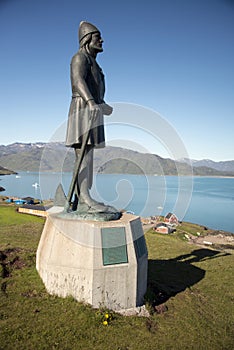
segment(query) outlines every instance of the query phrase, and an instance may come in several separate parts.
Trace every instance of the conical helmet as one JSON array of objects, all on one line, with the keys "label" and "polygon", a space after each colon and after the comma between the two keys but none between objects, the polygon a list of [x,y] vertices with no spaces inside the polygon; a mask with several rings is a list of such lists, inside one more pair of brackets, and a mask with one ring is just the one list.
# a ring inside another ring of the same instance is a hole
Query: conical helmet
[{"label": "conical helmet", "polygon": [[88,22],[83,21],[81,22],[80,23],[78,35],[79,37],[79,42],[87,35],[92,33],[99,32],[100,32],[97,27],[96,27],[90,23]]}]

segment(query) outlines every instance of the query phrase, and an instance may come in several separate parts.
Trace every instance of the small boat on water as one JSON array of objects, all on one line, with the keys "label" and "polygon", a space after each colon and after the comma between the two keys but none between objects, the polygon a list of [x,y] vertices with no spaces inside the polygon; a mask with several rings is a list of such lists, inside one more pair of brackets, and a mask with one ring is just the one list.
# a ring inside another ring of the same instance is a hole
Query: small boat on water
[{"label": "small boat on water", "polygon": [[15,178],[21,178],[21,176],[20,175],[16,175]]},{"label": "small boat on water", "polygon": [[40,185],[36,182],[33,184],[32,185],[33,187],[38,188],[39,186]]}]

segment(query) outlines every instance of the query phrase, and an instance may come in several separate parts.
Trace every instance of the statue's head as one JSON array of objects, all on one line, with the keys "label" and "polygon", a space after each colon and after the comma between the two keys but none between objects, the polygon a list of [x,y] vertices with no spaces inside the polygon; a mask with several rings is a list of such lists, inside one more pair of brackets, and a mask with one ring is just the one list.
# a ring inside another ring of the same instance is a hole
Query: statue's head
[{"label": "statue's head", "polygon": [[80,46],[81,48],[87,45],[90,47],[88,48],[94,50],[97,52],[102,52],[103,50],[102,46],[103,40],[101,37],[101,34],[98,28],[92,24],[88,22],[82,21],[80,24],[78,34]]}]

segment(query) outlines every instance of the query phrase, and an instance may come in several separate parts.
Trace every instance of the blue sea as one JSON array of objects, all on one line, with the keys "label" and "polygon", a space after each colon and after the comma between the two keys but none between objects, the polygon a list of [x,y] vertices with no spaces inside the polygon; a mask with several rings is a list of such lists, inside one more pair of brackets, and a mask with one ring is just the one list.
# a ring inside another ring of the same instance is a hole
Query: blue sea
[{"label": "blue sea", "polygon": [[[99,174],[94,177],[94,181],[92,189],[92,196],[101,201],[114,206],[119,209],[124,209],[145,217],[159,215],[165,215],[169,212],[175,213],[179,219],[203,225],[213,229],[228,231],[234,233],[234,178],[196,177],[156,176],[133,175],[119,174],[113,175]],[[20,172],[16,175],[0,176],[0,185],[7,190],[0,194],[8,196],[16,196],[22,198],[28,196],[40,199],[53,199],[58,184],[61,183],[66,194],[68,191],[71,178],[71,173],[46,173]]]}]

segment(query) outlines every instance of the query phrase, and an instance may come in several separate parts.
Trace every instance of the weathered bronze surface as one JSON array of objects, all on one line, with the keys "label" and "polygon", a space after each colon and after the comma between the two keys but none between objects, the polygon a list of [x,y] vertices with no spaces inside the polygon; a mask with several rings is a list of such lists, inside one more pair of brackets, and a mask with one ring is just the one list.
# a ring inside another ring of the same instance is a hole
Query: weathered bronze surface
[{"label": "weathered bronze surface", "polygon": [[91,197],[89,191],[92,185],[93,173],[93,152],[94,148],[100,148],[105,146],[105,139],[103,121],[103,115],[111,115],[113,108],[104,101],[105,87],[105,80],[102,70],[96,61],[97,54],[103,51],[102,45],[103,41],[101,34],[98,28],[90,23],[81,21],[78,34],[80,47],[77,53],[72,57],[70,69],[72,96],[69,112],[67,127],[66,142],[66,146],[74,148],[76,157],[76,162],[65,208],[65,212],[71,213],[70,207],[72,202],[72,213],[78,217],[86,219],[92,217],[96,220],[106,221],[118,219],[121,215],[115,208],[96,201]]}]

